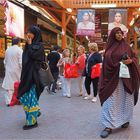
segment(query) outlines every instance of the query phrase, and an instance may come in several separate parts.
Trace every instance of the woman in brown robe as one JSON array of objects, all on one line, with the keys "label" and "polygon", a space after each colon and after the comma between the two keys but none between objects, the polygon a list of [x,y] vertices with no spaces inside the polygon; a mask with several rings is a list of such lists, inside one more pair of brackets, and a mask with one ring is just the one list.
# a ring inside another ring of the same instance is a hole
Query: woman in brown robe
[{"label": "woman in brown robe", "polygon": [[[123,36],[123,32],[119,27],[115,27],[117,28],[112,29],[108,41],[108,43],[104,56],[102,71],[99,84],[99,96],[101,103],[102,107],[101,116],[101,121],[105,128],[101,133],[100,137],[104,138],[108,137],[108,136],[112,131],[112,129],[119,127],[125,128],[129,126],[129,121],[131,120],[133,113],[133,109],[134,105],[136,105],[138,98],[139,89],[140,81],[140,77],[138,65],[138,60],[136,56],[130,47],[128,43],[124,40]],[[126,64],[129,70],[130,76],[130,78],[120,78],[119,76],[120,64],[121,60],[124,64]]]}]

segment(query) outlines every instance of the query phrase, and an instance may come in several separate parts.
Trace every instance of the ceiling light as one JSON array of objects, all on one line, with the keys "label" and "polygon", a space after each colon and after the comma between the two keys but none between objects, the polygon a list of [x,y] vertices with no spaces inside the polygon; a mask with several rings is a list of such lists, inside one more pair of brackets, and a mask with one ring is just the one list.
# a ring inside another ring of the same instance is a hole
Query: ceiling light
[{"label": "ceiling light", "polygon": [[67,8],[66,10],[71,13],[72,11],[72,9],[71,8]]},{"label": "ceiling light", "polygon": [[103,22],[100,24],[105,25],[109,24],[107,23],[109,22]]},{"label": "ceiling light", "polygon": [[71,18],[75,20],[75,16],[71,16],[73,17]]},{"label": "ceiling light", "polygon": [[108,8],[113,7],[111,8],[116,7],[117,7],[116,4],[92,4],[91,7],[94,8]]}]

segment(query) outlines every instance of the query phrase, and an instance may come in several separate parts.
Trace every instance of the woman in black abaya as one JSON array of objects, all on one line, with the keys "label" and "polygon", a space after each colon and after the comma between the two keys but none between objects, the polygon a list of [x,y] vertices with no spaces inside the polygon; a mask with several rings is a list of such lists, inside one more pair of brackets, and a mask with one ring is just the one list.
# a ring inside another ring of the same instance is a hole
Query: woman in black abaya
[{"label": "woman in black abaya", "polygon": [[22,63],[22,67],[21,80],[18,93],[18,98],[23,106],[26,116],[26,123],[23,127],[24,131],[25,130],[37,127],[38,126],[37,122],[37,118],[39,114],[39,106],[38,101],[39,97],[42,92],[44,88],[39,78],[39,73],[38,73],[41,66],[41,62],[45,60],[45,57],[44,48],[42,44],[42,39],[40,29],[36,26],[31,26],[28,31],[27,36],[27,42],[25,46],[25,48],[23,52]]}]

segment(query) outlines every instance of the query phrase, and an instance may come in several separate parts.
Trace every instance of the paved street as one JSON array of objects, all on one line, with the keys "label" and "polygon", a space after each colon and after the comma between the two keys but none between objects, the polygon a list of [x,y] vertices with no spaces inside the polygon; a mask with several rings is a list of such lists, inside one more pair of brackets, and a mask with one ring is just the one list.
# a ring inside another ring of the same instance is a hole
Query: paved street
[{"label": "paved street", "polygon": [[[40,103],[42,115],[39,117],[38,121],[39,127],[34,129],[28,130],[21,130],[25,120],[24,110],[23,112],[22,106],[6,107],[4,100],[4,90],[0,87],[0,140],[5,139],[10,139],[19,140],[26,139],[59,140],[100,140],[100,131],[102,130],[102,126],[100,123],[100,113],[101,109],[100,105],[99,100],[95,103],[91,103],[91,101],[84,100],[82,97],[78,97],[77,86],[76,82],[72,79],[72,97],[70,98],[62,97],[60,89],[56,95],[49,95],[45,90],[40,99]],[[117,140],[140,140],[140,103],[138,103],[134,111],[134,116],[130,126],[128,129],[117,129],[110,135],[108,139]]]}]

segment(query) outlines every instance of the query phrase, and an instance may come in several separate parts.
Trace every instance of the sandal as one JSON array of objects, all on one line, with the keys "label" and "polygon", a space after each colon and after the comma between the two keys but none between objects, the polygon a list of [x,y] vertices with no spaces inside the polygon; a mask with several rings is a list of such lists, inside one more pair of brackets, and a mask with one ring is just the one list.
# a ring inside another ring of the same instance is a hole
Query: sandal
[{"label": "sandal", "polygon": [[109,135],[110,134],[112,133],[112,129],[110,128],[106,128],[101,132],[100,136],[103,138],[107,138]]},{"label": "sandal", "polygon": [[129,122],[124,123],[121,127],[122,128],[128,128],[129,124]]},{"label": "sandal", "polygon": [[27,130],[38,127],[38,123],[37,122],[33,125],[25,125],[23,126],[23,130]]}]

